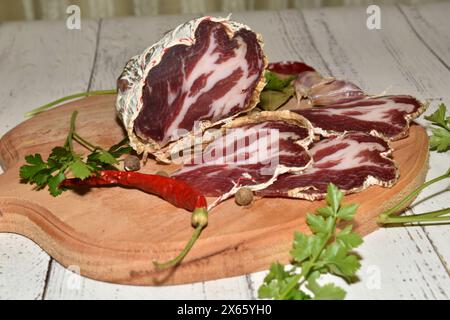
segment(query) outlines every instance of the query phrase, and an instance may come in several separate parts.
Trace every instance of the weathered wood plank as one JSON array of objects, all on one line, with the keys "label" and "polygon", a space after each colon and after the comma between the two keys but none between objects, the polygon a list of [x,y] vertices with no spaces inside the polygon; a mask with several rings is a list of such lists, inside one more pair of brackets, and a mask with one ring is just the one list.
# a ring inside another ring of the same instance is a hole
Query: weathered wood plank
[{"label": "weathered wood plank", "polygon": [[155,287],[133,286],[119,285],[96,281],[80,276],[69,270],[54,262],[49,277],[49,285],[46,292],[45,299],[174,299],[178,300],[189,299],[228,299],[231,297],[234,299],[251,299],[250,293],[245,277],[237,277],[186,285]]},{"label": "weathered wood plank", "polygon": [[[62,96],[87,89],[94,56],[97,27],[97,22],[84,21],[81,30],[70,30],[66,29],[64,20],[57,22],[5,23],[0,25],[0,98],[0,136],[24,120],[24,113],[43,104]],[[0,244],[0,299],[40,299],[43,293],[50,257],[31,241],[20,236],[8,234],[0,234],[1,239]]]},{"label": "weathered wood plank", "polygon": [[81,30],[67,30],[64,21],[52,22],[42,22],[16,23],[5,23],[0,26],[0,72],[3,76],[0,80],[0,117],[2,124],[0,131],[0,136],[25,119],[23,114],[30,110],[55,99],[75,92],[86,91],[93,61],[97,23],[95,22],[84,21]]},{"label": "weathered wood plank", "polygon": [[399,5],[399,8],[413,31],[424,45],[440,60],[445,68],[450,69],[450,21],[449,17],[450,7],[450,2],[442,2],[438,3],[426,4],[418,6]]},{"label": "weathered wood plank", "polygon": [[30,240],[24,237],[18,235],[7,233],[0,233],[0,300],[19,299],[41,299],[43,295],[45,282],[50,258],[46,253]]},{"label": "weathered wood plank", "polygon": [[101,21],[100,30],[99,46],[97,50],[96,62],[92,76],[92,90],[105,89],[111,89],[116,87],[116,81],[127,61],[133,56],[139,54],[146,48],[159,40],[163,34],[180,24],[194,17],[193,15],[178,15],[174,16],[166,16],[144,17],[124,18],[106,19]]},{"label": "weathered wood plank", "polygon": [[309,31],[313,34],[314,42],[325,60],[329,62],[330,68],[334,76],[347,79],[355,82],[368,92],[377,94],[386,90],[390,93],[409,93],[423,99],[437,99],[445,97],[448,93],[448,85],[446,81],[449,76],[449,72],[442,64],[415,35],[399,10],[394,7],[381,7],[381,30],[369,30],[366,26],[367,15],[364,8],[338,8],[318,10],[304,10]]},{"label": "weathered wood plank", "polygon": [[[401,5],[399,8],[411,28],[416,34],[418,38],[436,57],[442,64],[442,68],[450,69],[450,20],[447,18],[450,11],[450,2],[443,2],[417,6],[411,6]],[[434,185],[420,194],[413,212],[418,213],[433,210],[437,210],[441,208],[446,204],[448,205],[449,183],[445,181],[441,183]],[[428,226],[423,228],[427,237],[428,237],[439,256],[448,273],[450,274],[449,257],[450,257],[449,232],[449,228],[442,228],[442,226]],[[448,167],[449,159],[448,153],[434,153],[431,165],[433,169],[429,175],[430,179],[442,174]],[[449,101],[450,92],[448,91],[443,101]],[[448,87],[448,79],[446,83]]]}]

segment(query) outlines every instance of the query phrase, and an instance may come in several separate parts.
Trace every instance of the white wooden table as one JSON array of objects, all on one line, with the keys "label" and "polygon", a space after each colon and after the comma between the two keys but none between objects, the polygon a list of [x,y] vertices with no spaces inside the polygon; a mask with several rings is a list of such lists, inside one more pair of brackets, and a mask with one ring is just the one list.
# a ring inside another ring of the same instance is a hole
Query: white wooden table
[{"label": "white wooden table", "polygon": [[[234,19],[248,24],[264,35],[266,51],[271,61],[292,59],[303,60],[317,68],[322,73],[353,81],[371,93],[407,93],[432,102],[429,113],[436,109],[438,102],[450,103],[450,2],[413,7],[401,6],[381,7],[381,30],[367,30],[366,25],[367,15],[364,8],[334,8],[319,10],[244,13],[234,14]],[[80,91],[114,88],[116,79],[127,59],[154,42],[167,30],[193,16],[162,16],[156,17],[110,19],[94,21],[82,21],[82,30],[67,30],[64,22],[49,22],[5,23],[0,25],[0,136],[25,119],[23,113],[56,98]],[[27,238],[11,234],[0,234],[0,299],[78,299],[125,298],[150,299],[154,298],[197,299],[254,299],[265,272],[232,278],[188,285],[160,287],[136,287],[104,283],[81,277],[65,269]],[[363,245],[358,251],[363,258],[358,283],[348,286],[339,279],[331,279],[346,288],[349,299],[450,299],[450,225],[381,229],[366,237]],[[449,183],[444,182],[430,188],[421,194],[412,210],[418,212],[442,208],[449,203]],[[449,166],[450,154],[439,154],[432,152],[428,179],[439,175]],[[438,195],[424,202],[432,194]],[[421,118],[420,124],[427,125]]]}]

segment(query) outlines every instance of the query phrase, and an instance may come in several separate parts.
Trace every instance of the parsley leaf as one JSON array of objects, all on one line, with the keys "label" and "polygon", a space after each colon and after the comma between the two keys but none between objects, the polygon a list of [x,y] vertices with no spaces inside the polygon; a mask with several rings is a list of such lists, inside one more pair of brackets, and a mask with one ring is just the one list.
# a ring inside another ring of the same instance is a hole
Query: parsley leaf
[{"label": "parsley leaf", "polygon": [[446,106],[442,103],[434,113],[428,116],[425,116],[425,119],[431,122],[434,126],[438,127],[432,129],[432,134],[430,138],[430,149],[435,150],[439,152],[444,152],[450,149],[450,116],[446,116]]},{"label": "parsley leaf", "polygon": [[448,130],[441,128],[435,128],[430,131],[432,131],[432,135],[430,138],[430,149],[432,150],[436,150],[439,152],[443,152],[447,151],[450,147],[450,130]]},{"label": "parsley leaf", "polygon": [[264,75],[266,80],[266,84],[264,88],[266,90],[281,91],[285,88],[289,86],[291,83],[296,77],[294,76],[281,76],[276,74],[276,73],[269,71],[266,70]]},{"label": "parsley leaf", "polygon": [[25,180],[31,179],[34,177],[41,171],[48,168],[46,163],[42,160],[42,158],[40,154],[37,154],[33,155],[29,155],[25,157],[26,163],[28,163],[28,165],[23,165],[20,169],[20,177]]},{"label": "parsley leaf", "polygon": [[60,183],[67,178],[66,177],[63,172],[59,172],[57,175],[53,176],[51,176],[48,180],[48,185],[50,194],[55,197],[61,194],[64,190],[59,187]]},{"label": "parsley leaf", "polygon": [[354,279],[357,271],[360,267],[360,257],[351,251],[363,242],[362,238],[352,231],[352,225],[348,225],[341,230],[337,231],[337,224],[342,221],[351,221],[354,217],[358,206],[353,204],[342,204],[343,194],[335,185],[329,184],[327,189],[326,206],[316,210],[316,214],[307,214],[306,222],[313,234],[309,235],[295,231],[292,248],[290,252],[292,267],[289,271],[285,266],[279,263],[273,263],[258,292],[260,298],[308,300],[306,299],[343,299],[346,291],[330,283],[321,286],[317,281],[322,274],[329,273],[343,278],[348,282]]},{"label": "parsley leaf", "polygon": [[318,272],[313,272],[308,279],[308,283],[306,287],[314,294],[314,300],[340,300],[345,298],[346,293],[342,288],[338,287],[331,283],[320,286],[317,282],[318,277],[319,279],[320,273]]},{"label": "parsley leaf", "polygon": [[92,171],[81,159],[82,158],[78,158],[72,162],[69,166],[70,169],[73,175],[78,178],[83,180],[91,175]]}]

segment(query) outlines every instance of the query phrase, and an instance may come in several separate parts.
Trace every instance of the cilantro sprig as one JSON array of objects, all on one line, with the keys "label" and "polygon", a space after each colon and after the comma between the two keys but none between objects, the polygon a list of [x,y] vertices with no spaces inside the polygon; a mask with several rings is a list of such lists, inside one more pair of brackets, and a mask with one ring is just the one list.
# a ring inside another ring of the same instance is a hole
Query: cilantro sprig
[{"label": "cilantro sprig", "polygon": [[[54,147],[45,162],[40,154],[28,155],[25,158],[26,164],[20,167],[20,178],[25,182],[35,184],[37,189],[42,189],[47,186],[51,195],[56,197],[62,193],[64,189],[59,187],[60,183],[65,179],[69,173],[75,178],[84,179],[101,170],[116,169],[115,165],[118,164],[118,159],[123,155],[131,152],[131,147],[128,146],[128,139],[123,140],[117,144],[106,150],[92,144],[80,136],[76,131],[75,125],[78,112],[74,111],[71,117],[69,131],[63,146]],[[87,157],[75,152],[73,146],[73,141],[75,141],[83,146],[91,152]]]},{"label": "cilantro sprig", "polygon": [[425,119],[431,122],[435,127],[431,129],[432,135],[430,138],[430,149],[435,150],[439,152],[444,152],[450,149],[450,116],[446,116],[446,107],[442,102],[436,111],[432,114],[428,116],[425,116]]},{"label": "cilantro sprig", "polygon": [[290,254],[292,258],[292,266],[288,267],[278,263],[271,264],[270,270],[258,292],[260,298],[269,298],[283,300],[335,299],[344,299],[345,291],[341,288],[331,283],[323,285],[319,284],[318,280],[322,274],[329,273],[343,278],[349,282],[354,279],[357,271],[360,267],[360,258],[351,251],[360,245],[363,241],[359,235],[353,232],[351,223],[338,232],[337,225],[343,221],[349,222],[353,219],[358,206],[354,204],[342,204],[343,194],[335,185],[329,183],[326,198],[327,206],[317,209],[315,214],[308,213],[306,221],[313,234],[307,235],[299,232],[295,232],[293,245]]}]

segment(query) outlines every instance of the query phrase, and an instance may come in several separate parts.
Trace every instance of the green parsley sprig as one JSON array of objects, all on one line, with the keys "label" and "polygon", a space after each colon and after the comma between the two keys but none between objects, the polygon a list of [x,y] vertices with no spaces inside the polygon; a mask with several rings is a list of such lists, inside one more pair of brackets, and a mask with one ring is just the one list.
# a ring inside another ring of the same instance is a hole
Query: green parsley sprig
[{"label": "green parsley sprig", "polygon": [[[27,164],[20,167],[20,178],[25,182],[35,184],[38,190],[47,187],[52,196],[58,196],[65,190],[59,187],[60,183],[65,179],[67,174],[71,173],[73,177],[84,179],[101,170],[114,170],[119,158],[123,155],[130,153],[132,149],[128,145],[128,139],[123,140],[117,144],[106,150],[92,144],[78,134],[75,127],[76,119],[78,112],[73,111],[70,122],[70,128],[66,139],[64,145],[53,148],[48,158],[45,162],[40,154],[28,155],[25,158]],[[75,153],[73,146],[73,141],[75,141],[83,146],[91,152],[85,159],[82,154]]]},{"label": "green parsley sprig", "polygon": [[446,116],[446,107],[442,102],[436,111],[432,114],[428,116],[425,116],[425,119],[431,122],[435,127],[431,129],[432,135],[430,138],[430,149],[435,150],[439,152],[444,152],[450,149],[450,116]]},{"label": "green parsley sprig", "polygon": [[338,232],[337,224],[342,221],[351,221],[354,217],[358,206],[354,204],[342,204],[343,193],[333,184],[329,184],[326,198],[327,206],[317,209],[315,214],[308,214],[306,220],[313,235],[307,235],[299,232],[295,232],[293,245],[290,254],[292,258],[292,267],[287,267],[279,263],[272,264],[270,270],[258,292],[260,298],[269,298],[283,300],[335,299],[344,299],[345,291],[331,283],[322,285],[317,281],[321,275],[327,273],[339,276],[349,282],[354,279],[357,271],[360,267],[360,258],[351,251],[360,245],[363,241],[359,235],[353,232],[351,223]]}]

